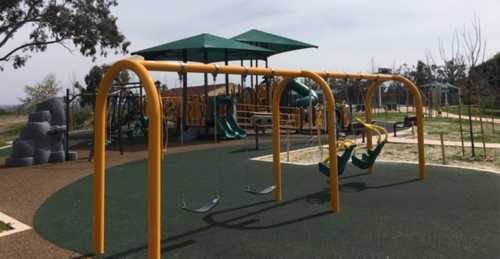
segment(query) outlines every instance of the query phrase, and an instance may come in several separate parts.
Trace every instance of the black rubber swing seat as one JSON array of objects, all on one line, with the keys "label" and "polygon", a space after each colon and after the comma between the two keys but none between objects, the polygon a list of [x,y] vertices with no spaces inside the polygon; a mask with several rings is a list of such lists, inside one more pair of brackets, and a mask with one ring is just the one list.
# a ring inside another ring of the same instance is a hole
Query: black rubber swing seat
[{"label": "black rubber swing seat", "polygon": [[274,191],[276,187],[274,186],[276,185],[271,185],[259,191],[253,191],[249,186],[246,191],[249,193],[254,194],[261,195],[265,195],[270,193]]},{"label": "black rubber swing seat", "polygon": [[372,166],[375,162],[378,156],[381,152],[384,146],[387,142],[388,141],[384,141],[376,145],[375,149],[371,150],[367,150],[367,154],[362,154],[362,158],[359,158],[354,155],[352,157],[352,164],[361,169],[367,169]]},{"label": "black rubber swing seat", "polygon": [[202,213],[206,213],[210,211],[216,207],[219,203],[221,198],[217,197],[213,199],[208,203],[201,207],[196,209],[193,209],[189,208],[185,203],[182,208],[182,209],[192,213],[197,213],[201,214]]},{"label": "black rubber swing seat", "polygon": [[[338,174],[340,177],[344,173],[346,165],[350,158],[356,145],[350,145],[350,146],[346,148],[346,149],[341,156],[337,155],[338,167]],[[318,163],[318,168],[320,173],[324,174],[325,176],[330,177],[330,166],[329,159],[328,159],[324,162]]]}]

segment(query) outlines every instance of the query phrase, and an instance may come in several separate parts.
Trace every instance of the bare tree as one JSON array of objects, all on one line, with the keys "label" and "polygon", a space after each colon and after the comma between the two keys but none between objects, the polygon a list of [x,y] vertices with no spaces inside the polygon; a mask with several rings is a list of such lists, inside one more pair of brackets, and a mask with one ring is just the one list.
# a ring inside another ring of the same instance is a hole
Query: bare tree
[{"label": "bare tree", "polygon": [[[483,38],[480,19],[477,15],[474,15],[469,27],[465,26],[461,34],[463,43],[463,51],[468,71],[469,71],[468,77],[465,81],[464,90],[467,90],[468,112],[472,157],[475,157],[474,135],[472,121],[472,107],[473,97],[480,93],[479,84],[476,79],[471,75],[470,71],[474,70],[480,60],[484,60],[485,54],[486,42]],[[477,101],[480,102],[481,97],[477,96]]]},{"label": "bare tree", "polygon": [[[440,39],[439,44],[439,50],[441,61],[443,62],[442,69],[442,76],[444,81],[456,86],[460,83],[461,85],[465,77],[465,59],[461,52],[460,40],[459,35],[457,31],[455,31],[450,46],[449,55]],[[466,156],[465,155],[465,149],[463,132],[462,111],[462,92],[460,86],[458,89],[458,108],[459,130],[461,142],[462,157]]]},{"label": "bare tree", "polygon": [[33,110],[37,104],[57,95],[61,89],[60,83],[56,78],[54,74],[48,74],[43,81],[39,82],[31,86],[27,84],[24,89],[26,97],[18,99],[22,102],[22,107],[29,111]]}]

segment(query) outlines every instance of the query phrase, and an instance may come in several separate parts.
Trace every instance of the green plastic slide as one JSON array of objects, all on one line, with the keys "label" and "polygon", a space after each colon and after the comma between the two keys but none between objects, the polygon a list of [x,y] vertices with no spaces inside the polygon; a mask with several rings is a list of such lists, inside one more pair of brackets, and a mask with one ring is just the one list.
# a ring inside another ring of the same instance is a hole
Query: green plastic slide
[{"label": "green plastic slide", "polygon": [[291,89],[301,96],[301,98],[296,99],[296,106],[301,107],[305,107],[309,106],[310,102],[314,107],[319,100],[318,96],[316,92],[306,85],[294,79],[290,81],[289,86]]},{"label": "green plastic slide", "polygon": [[235,139],[239,137],[228,127],[228,123],[227,120],[219,118],[218,117],[216,125],[217,127],[217,133],[223,137],[227,139]]}]

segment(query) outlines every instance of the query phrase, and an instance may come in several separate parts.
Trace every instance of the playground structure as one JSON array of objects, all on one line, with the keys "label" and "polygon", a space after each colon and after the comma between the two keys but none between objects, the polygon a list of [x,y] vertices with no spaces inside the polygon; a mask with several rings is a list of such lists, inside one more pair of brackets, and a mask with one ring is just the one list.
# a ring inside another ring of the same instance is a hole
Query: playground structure
[{"label": "playground structure", "polygon": [[[246,129],[253,129],[252,116],[257,113],[267,113],[271,114],[271,106],[264,95],[259,98],[259,93],[265,93],[266,82],[263,82],[257,89],[262,88],[259,92],[252,88],[239,86],[239,91],[231,91],[230,95],[208,95],[208,104],[205,105],[204,96],[200,95],[189,95],[185,104],[186,114],[186,118],[183,120],[183,100],[181,96],[168,96],[165,91],[161,93],[164,105],[163,109],[167,119],[175,124],[180,132],[180,125],[184,122],[184,127],[189,128],[206,128],[205,134],[212,130],[213,126],[218,124],[214,122],[214,111],[213,98],[220,100],[230,97],[235,105],[217,106],[218,116],[229,112],[234,119],[234,125]],[[296,80],[292,80],[290,84],[292,89],[299,89],[301,96],[293,99],[289,98],[280,103],[282,129],[291,129],[300,132],[306,127],[305,122],[308,118],[306,109],[310,105],[316,105],[318,101],[317,93]],[[221,129],[219,124],[219,135],[224,138],[231,139],[230,134],[225,134],[225,129]],[[311,92],[313,101],[309,102],[309,92]],[[232,111],[228,111],[227,107],[231,107]],[[272,94],[272,88],[268,91]]]},{"label": "playground structure", "polygon": [[[97,96],[95,134],[95,151],[96,157],[94,179],[94,246],[96,254],[104,254],[104,231],[105,215],[104,211],[105,185],[105,174],[106,98],[113,80],[120,71],[127,69],[134,71],[144,84],[148,98],[147,107],[147,114],[149,119],[148,130],[148,252],[149,258],[160,258],[160,248],[161,234],[160,230],[161,196],[161,170],[162,140],[162,101],[151,77],[148,71],[165,71],[191,73],[210,73],[215,75],[219,73],[247,75],[278,76],[283,77],[278,83],[273,95],[272,115],[273,119],[273,164],[276,190],[274,190],[275,200],[279,201],[283,200],[281,177],[280,150],[280,109],[279,105],[282,93],[294,77],[309,77],[319,84],[323,91],[327,106],[327,112],[335,117],[335,100],[331,90],[324,78],[344,78],[373,80],[366,96],[366,122],[372,121],[371,109],[371,102],[375,91],[380,84],[389,80],[399,81],[409,88],[416,100],[417,128],[419,159],[419,179],[425,179],[424,143],[423,132],[423,117],[422,98],[418,89],[410,80],[398,75],[364,74],[356,74],[340,72],[315,72],[300,70],[286,70],[266,68],[252,68],[232,66],[222,66],[199,64],[146,61],[126,59],[114,64],[106,74],[102,82]],[[340,212],[338,168],[335,119],[327,120],[330,166],[330,194],[331,198],[330,209],[334,212]],[[372,136],[368,129],[367,140],[367,148],[372,149]],[[372,167],[368,167],[369,172],[372,172]]]}]

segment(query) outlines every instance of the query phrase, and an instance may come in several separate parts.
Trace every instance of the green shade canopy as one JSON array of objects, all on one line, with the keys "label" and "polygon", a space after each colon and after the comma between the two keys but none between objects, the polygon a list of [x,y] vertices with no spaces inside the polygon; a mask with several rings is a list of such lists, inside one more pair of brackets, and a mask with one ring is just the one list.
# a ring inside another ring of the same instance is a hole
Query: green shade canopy
[{"label": "green shade canopy", "polygon": [[446,82],[444,82],[432,81],[432,82],[424,84],[419,86],[421,88],[433,88],[450,89],[458,89],[458,87]]},{"label": "green shade canopy", "polygon": [[229,60],[252,59],[264,59],[276,52],[264,48],[225,38],[205,33],[194,36],[167,43],[132,53],[134,55],[141,55],[147,60],[180,60],[211,63]]},{"label": "green shade canopy", "polygon": [[270,33],[253,29],[246,32],[236,36],[231,39],[250,44],[272,50],[277,54],[283,52],[301,49],[308,48],[318,48],[318,46],[313,45]]}]

